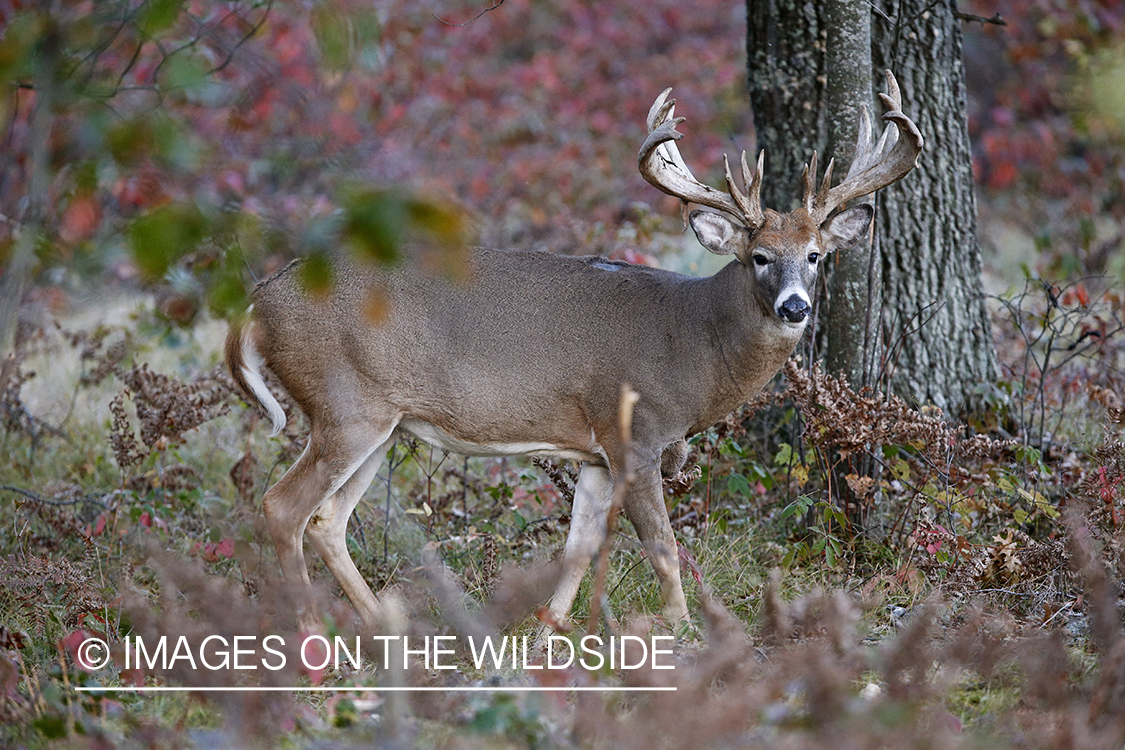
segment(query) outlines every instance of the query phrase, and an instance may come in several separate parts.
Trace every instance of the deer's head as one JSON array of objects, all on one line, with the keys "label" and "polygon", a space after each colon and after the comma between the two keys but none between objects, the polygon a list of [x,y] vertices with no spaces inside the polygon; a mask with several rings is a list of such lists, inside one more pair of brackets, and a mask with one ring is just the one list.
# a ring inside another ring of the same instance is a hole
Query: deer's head
[{"label": "deer's head", "polygon": [[750,169],[743,151],[740,167],[746,192],[739,191],[725,156],[726,194],[698,181],[685,164],[674,141],[683,137],[674,127],[686,118],[673,118],[675,100],[668,100],[669,88],[659,96],[648,114],[649,134],[639,154],[639,168],[646,180],[661,190],[680,199],[684,211],[691,202],[723,212],[695,211],[686,216],[702,245],[715,254],[732,255],[754,275],[757,300],[766,315],[793,326],[804,326],[811,309],[810,297],[820,260],[828,253],[854,246],[868,230],[874,211],[870,205],[863,204],[832,214],[840,205],[893,183],[915,167],[924,139],[916,126],[902,111],[900,90],[892,73],[887,71],[888,93],[879,95],[887,110],[882,119],[889,123],[878,141],[873,143],[871,123],[866,107],[861,107],[859,132],[853,162],[843,182],[831,188],[833,164],[830,160],[818,189],[816,185],[817,166],[815,152],[804,170],[802,206],[785,214],[762,208],[760,197],[764,152],[760,152],[755,169]]}]

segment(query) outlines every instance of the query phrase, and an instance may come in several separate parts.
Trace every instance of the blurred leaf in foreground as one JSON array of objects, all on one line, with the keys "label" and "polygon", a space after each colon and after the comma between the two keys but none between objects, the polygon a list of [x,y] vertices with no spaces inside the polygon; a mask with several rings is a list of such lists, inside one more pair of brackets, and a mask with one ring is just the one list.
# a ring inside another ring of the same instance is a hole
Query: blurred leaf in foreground
[{"label": "blurred leaf in foreground", "polygon": [[317,297],[326,295],[330,291],[333,280],[331,266],[327,256],[323,254],[314,254],[304,260],[299,267],[301,281],[306,291]]},{"label": "blurred leaf in foreground", "polygon": [[133,222],[130,234],[130,244],[137,267],[146,278],[155,279],[163,277],[169,267],[182,256],[194,249],[204,238],[206,230],[206,220],[194,204],[170,204],[158,208]]}]

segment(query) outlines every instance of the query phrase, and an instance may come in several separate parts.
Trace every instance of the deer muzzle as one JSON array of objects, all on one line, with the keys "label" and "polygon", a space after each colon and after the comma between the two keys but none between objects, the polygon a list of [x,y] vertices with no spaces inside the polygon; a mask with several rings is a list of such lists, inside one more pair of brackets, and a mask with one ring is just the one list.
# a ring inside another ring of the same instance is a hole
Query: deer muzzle
[{"label": "deer muzzle", "polygon": [[810,313],[811,309],[809,302],[801,296],[797,294],[792,294],[783,302],[777,306],[776,311],[779,317],[790,323],[797,324],[803,322]]}]

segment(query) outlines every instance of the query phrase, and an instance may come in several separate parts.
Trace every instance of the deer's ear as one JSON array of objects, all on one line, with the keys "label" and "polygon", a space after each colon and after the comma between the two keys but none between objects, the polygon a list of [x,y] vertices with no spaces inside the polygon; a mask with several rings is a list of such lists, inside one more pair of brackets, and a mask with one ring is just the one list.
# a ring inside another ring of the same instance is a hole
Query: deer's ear
[{"label": "deer's ear", "polygon": [[820,229],[824,243],[824,250],[828,252],[847,249],[857,244],[867,232],[875,210],[869,204],[861,204],[852,208],[839,212],[821,225]]},{"label": "deer's ear", "polygon": [[712,253],[723,255],[735,254],[740,248],[743,228],[731,220],[720,214],[712,212],[696,210],[689,215],[689,221],[700,243]]}]

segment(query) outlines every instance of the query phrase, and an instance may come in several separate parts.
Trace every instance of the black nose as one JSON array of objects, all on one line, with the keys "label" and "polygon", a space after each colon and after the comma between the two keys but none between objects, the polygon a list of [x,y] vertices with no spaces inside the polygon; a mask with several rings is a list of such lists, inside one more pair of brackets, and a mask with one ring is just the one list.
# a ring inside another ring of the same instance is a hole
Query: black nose
[{"label": "black nose", "polygon": [[776,309],[780,318],[792,323],[800,323],[808,316],[811,311],[810,305],[798,295],[792,295]]}]

